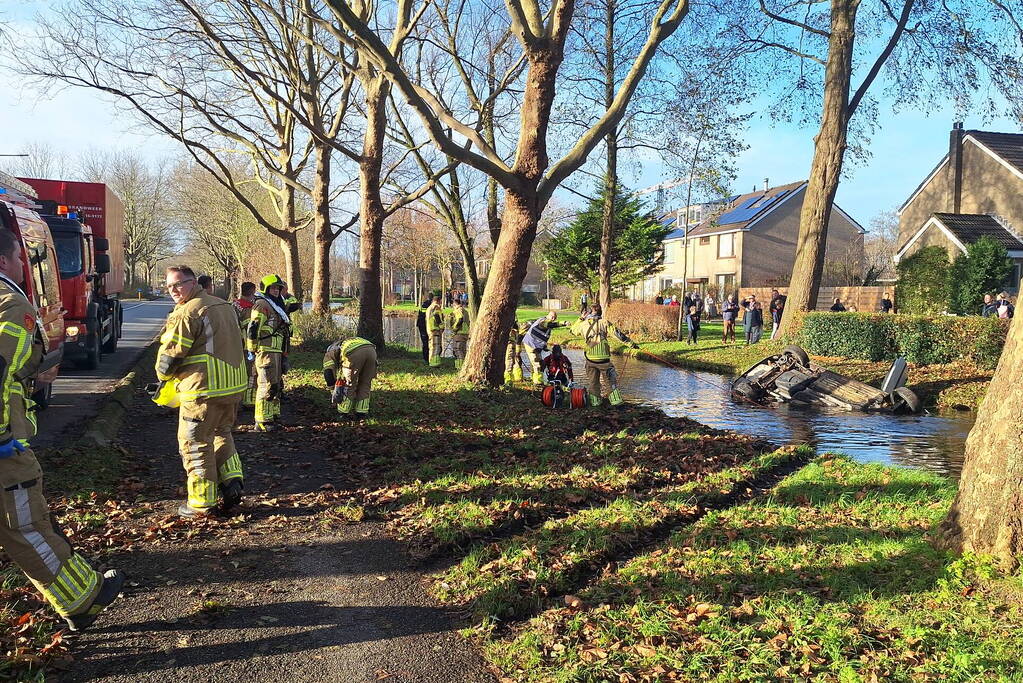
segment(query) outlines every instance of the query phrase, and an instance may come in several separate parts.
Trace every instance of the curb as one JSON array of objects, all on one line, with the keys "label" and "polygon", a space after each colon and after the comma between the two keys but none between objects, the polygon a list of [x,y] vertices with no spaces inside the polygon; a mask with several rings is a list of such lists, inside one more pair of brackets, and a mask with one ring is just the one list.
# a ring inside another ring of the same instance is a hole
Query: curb
[{"label": "curb", "polygon": [[136,390],[142,385],[143,372],[146,367],[152,367],[158,346],[158,339],[155,337],[144,349],[135,365],[122,379],[117,382],[99,411],[84,434],[77,440],[76,445],[85,448],[105,448],[111,446],[119,431],[127,410],[134,403]]}]

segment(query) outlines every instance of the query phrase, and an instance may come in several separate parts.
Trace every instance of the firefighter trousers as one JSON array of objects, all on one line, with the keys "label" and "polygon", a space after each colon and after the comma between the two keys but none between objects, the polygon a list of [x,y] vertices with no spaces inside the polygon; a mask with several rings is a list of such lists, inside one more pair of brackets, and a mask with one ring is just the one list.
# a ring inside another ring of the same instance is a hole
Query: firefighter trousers
[{"label": "firefighter trousers", "polygon": [[543,358],[543,351],[540,349],[528,348],[527,346],[531,365],[531,377],[533,385],[539,385],[544,383],[542,366]]},{"label": "firefighter trousers", "polygon": [[32,451],[26,447],[25,451],[0,460],[0,497],[3,513],[0,523],[0,547],[27,576],[61,616],[72,616],[87,612],[98,594],[102,583],[102,577],[78,554],[74,552],[63,533],[54,526],[47,503],[42,493],[42,471]]},{"label": "firefighter trousers", "polygon": [[510,383],[514,381],[522,381],[523,375],[520,360],[520,355],[521,349],[519,343],[509,342],[506,349],[505,366],[505,382]]},{"label": "firefighter trousers", "polygon": [[207,398],[201,397],[194,401],[182,402],[179,411],[178,439],[179,449],[186,475],[189,507],[199,509],[213,508],[217,503],[220,484],[243,477],[241,462],[233,440],[232,431],[242,397],[240,393],[227,396]]},{"label": "firefighter trousers", "polygon": [[249,408],[255,405],[257,386],[257,374],[255,362],[247,363],[248,379],[247,387],[242,400],[242,406]]},{"label": "firefighter trousers", "polygon": [[283,389],[282,368],[282,354],[278,352],[267,352],[261,351],[256,354],[255,360],[257,383],[255,409],[255,422],[260,423],[271,423],[280,418],[280,401]]},{"label": "firefighter trousers", "polygon": [[429,346],[430,356],[429,365],[435,367],[439,367],[441,364],[441,358],[443,346],[443,330],[435,330],[430,335],[430,341]]},{"label": "firefighter trousers", "polygon": [[454,365],[456,369],[460,369],[465,358],[467,349],[468,335],[462,334],[454,334],[452,340],[452,346],[454,358],[455,358]]},{"label": "firefighter trousers", "polygon": [[610,405],[620,405],[623,401],[617,385],[617,377],[615,369],[610,360],[595,361],[586,358],[585,367],[590,401],[592,405],[600,405],[603,398],[608,398]]},{"label": "firefighter trousers", "polygon": [[344,399],[338,406],[338,411],[343,414],[350,414],[354,411],[357,415],[367,415],[369,411],[372,380],[376,377],[377,361],[376,348],[372,345],[366,345],[357,348],[347,354],[347,360],[342,367],[342,375],[349,387],[348,393]]}]

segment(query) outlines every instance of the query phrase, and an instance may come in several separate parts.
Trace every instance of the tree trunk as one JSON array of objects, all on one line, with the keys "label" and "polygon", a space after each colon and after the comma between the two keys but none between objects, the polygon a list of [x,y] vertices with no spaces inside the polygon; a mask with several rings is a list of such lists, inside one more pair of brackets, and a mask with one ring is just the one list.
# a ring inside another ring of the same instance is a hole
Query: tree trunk
[{"label": "tree trunk", "polygon": [[366,89],[365,102],[366,125],[362,158],[359,165],[360,179],[360,310],[357,335],[372,342],[381,348],[385,343],[383,325],[381,280],[381,245],[385,212],[380,193],[380,186],[386,117],[387,85],[382,76],[363,84]]},{"label": "tree trunk", "polygon": [[964,464],[957,495],[948,516],[942,524],[937,544],[953,551],[993,555],[1010,571],[1016,570],[1023,555],[1023,394],[1019,390],[1023,377],[1023,321],[1014,317],[996,370],[967,440]]},{"label": "tree trunk", "polygon": [[[618,133],[617,125],[606,135],[606,181],[601,234],[598,273],[599,288],[598,293],[599,303],[605,314],[610,306],[612,294],[611,290],[612,250],[614,238],[615,218],[616,209]],[[616,9],[616,0],[606,0],[604,84],[605,109],[610,109],[614,100],[616,80],[614,33]]]},{"label": "tree trunk", "polygon": [[284,278],[288,285],[288,291],[300,301],[304,301],[300,264],[300,259],[297,235],[295,228],[295,190],[289,186],[285,190],[285,198],[281,216],[281,229],[287,236],[280,238],[280,247],[283,253],[285,269]]},{"label": "tree trunk", "polygon": [[788,332],[796,313],[814,310],[821,283],[824,263],[828,225],[840,179],[847,142],[849,118],[849,99],[855,31],[855,20],[858,3],[854,0],[831,0],[831,31],[825,75],[825,85],[821,124],[815,140],[815,151],[800,216],[800,227],[796,253],[782,327],[782,334]]},{"label": "tree trunk", "polygon": [[328,314],[330,309],[330,278],[331,268],[330,259],[333,236],[330,218],[329,200],[331,167],[331,147],[322,143],[316,143],[314,153],[315,162],[314,179],[312,191],[314,239],[312,298],[312,312],[319,314]]},{"label": "tree trunk", "polygon": [[471,339],[461,374],[462,378],[470,382],[498,386],[503,382],[505,350],[518,303],[519,293],[527,270],[528,258],[536,232],[540,211],[535,193],[525,195],[508,190],[505,194],[505,203],[500,240],[495,250],[493,262],[484,292],[476,324],[472,326]]},{"label": "tree trunk", "polygon": [[[488,101],[484,108],[483,115],[483,132],[485,140],[492,148],[496,150],[494,112],[496,100],[493,96],[497,86],[494,61],[495,56],[491,54],[487,69],[487,77],[489,96]],[[498,182],[492,177],[488,176],[487,180],[486,201],[486,212],[488,228],[493,246],[496,248],[501,230],[501,220],[499,215],[498,196]]]}]

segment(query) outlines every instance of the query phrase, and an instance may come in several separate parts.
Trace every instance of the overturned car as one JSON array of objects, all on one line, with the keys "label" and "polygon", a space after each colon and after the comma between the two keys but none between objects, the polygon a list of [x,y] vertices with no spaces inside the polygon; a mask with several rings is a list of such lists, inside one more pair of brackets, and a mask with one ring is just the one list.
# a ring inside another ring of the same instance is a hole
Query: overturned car
[{"label": "overturned car", "polygon": [[900,358],[894,362],[880,389],[812,364],[806,352],[798,346],[790,345],[777,354],[764,358],[733,381],[732,393],[742,399],[758,403],[775,401],[859,411],[880,410],[903,414],[919,413],[923,404],[915,393],[905,386],[907,367],[905,360]]}]

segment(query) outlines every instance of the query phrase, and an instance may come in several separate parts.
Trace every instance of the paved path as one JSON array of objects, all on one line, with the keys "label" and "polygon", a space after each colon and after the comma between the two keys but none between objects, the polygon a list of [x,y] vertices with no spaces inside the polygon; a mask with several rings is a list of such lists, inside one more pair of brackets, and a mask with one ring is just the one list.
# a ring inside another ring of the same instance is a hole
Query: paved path
[{"label": "paved path", "polygon": [[39,435],[31,441],[34,447],[58,447],[68,435],[72,428],[95,415],[102,403],[100,394],[104,394],[131,369],[143,351],[159,331],[168,313],[173,306],[173,302],[168,299],[155,301],[135,301],[129,300],[124,302],[124,322],[122,334],[116,353],[103,356],[100,366],[95,370],[80,370],[66,365],[61,368],[59,377],[54,385],[53,398],[49,408],[39,415]]}]

